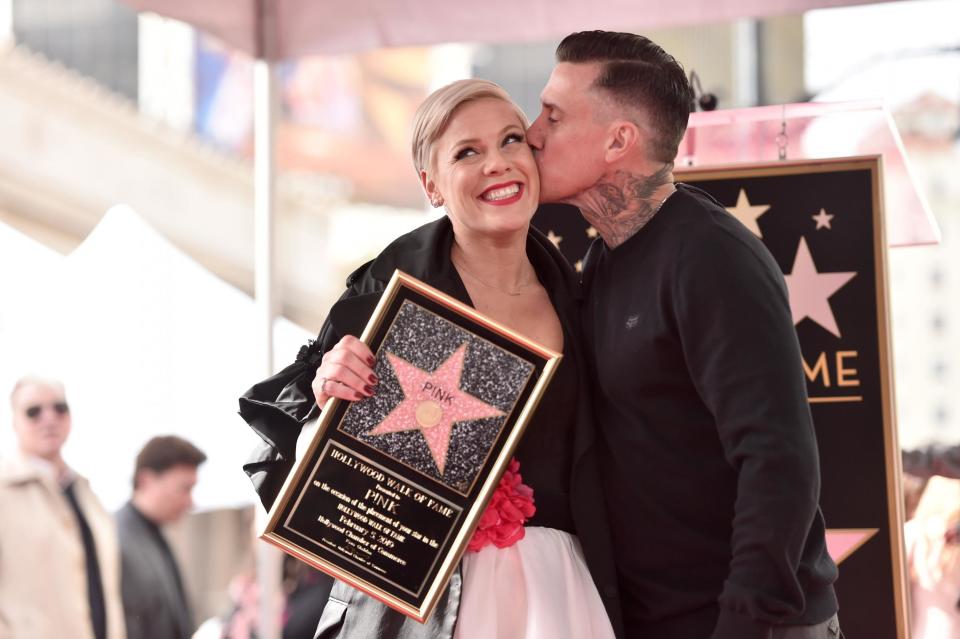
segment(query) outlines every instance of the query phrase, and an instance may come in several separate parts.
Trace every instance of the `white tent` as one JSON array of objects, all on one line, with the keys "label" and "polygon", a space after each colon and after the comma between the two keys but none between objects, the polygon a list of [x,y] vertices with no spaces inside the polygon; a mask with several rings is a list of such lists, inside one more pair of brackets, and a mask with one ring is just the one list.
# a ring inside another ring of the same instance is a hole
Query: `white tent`
[{"label": "white tent", "polygon": [[57,268],[62,258],[60,254],[28,236],[13,228],[0,223],[0,301],[0,330],[2,330],[6,320],[12,309],[14,298],[23,292],[35,288],[34,276],[42,278],[50,271]]},{"label": "white tent", "polygon": [[53,274],[60,270],[63,256],[10,226],[0,223],[0,458],[9,452],[15,443],[10,426],[9,403],[4,395],[12,386],[17,374],[9,337],[14,331],[14,326],[21,322],[22,313],[29,311],[25,306],[33,296],[31,292],[36,291],[36,297],[43,297],[42,287],[53,278]]},{"label": "white tent", "polygon": [[[7,229],[0,232],[3,278],[3,308],[0,327],[0,381],[8,389],[19,374],[34,371],[63,379],[72,408],[74,429],[65,449],[66,461],[90,479],[108,508],[119,507],[129,494],[134,455],[152,435],[176,434],[191,440],[209,455],[193,497],[201,509],[253,502],[253,491],[239,467],[258,439],[236,414],[238,396],[262,375],[262,355],[252,340],[257,320],[253,302],[247,295],[216,278],[159,235],[128,207],[113,207],[81,245],[67,257],[45,255],[40,249],[30,252],[30,288],[12,285],[9,246],[26,256],[31,249]],[[310,334],[284,319],[274,324],[278,363],[289,363]],[[1,402],[0,423],[10,424],[8,402]]]}]

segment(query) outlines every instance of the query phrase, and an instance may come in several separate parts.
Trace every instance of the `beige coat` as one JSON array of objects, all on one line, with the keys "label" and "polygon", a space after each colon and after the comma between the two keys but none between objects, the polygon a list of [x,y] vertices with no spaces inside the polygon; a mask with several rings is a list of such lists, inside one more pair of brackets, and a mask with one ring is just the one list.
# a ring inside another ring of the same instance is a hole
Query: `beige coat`
[{"label": "beige coat", "polygon": [[[94,639],[89,614],[84,551],[78,524],[70,506],[52,475],[20,458],[0,459],[0,639]],[[102,578],[107,619],[108,639],[124,639],[125,633],[120,590],[119,550],[112,518],[104,509],[84,478],[77,477],[74,492],[94,536]]]}]

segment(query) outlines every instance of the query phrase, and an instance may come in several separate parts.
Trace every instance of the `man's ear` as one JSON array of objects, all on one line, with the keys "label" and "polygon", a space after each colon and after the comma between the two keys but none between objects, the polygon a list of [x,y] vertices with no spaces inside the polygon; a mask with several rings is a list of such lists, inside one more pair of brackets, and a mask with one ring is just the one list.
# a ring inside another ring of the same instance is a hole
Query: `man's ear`
[{"label": "man's ear", "polygon": [[641,141],[641,132],[639,128],[634,122],[627,120],[618,120],[611,123],[608,128],[607,143],[605,147],[605,160],[609,163],[613,163],[636,151]]},{"label": "man's ear", "polygon": [[136,477],[135,486],[138,491],[148,488],[154,483],[158,475],[156,472],[149,468],[142,468],[137,472]]}]

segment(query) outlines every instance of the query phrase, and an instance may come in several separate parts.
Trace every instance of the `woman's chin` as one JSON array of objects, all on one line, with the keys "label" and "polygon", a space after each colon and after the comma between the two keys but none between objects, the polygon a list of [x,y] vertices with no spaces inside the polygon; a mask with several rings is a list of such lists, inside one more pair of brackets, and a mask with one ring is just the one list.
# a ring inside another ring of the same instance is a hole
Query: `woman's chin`
[{"label": "woman's chin", "polygon": [[507,238],[517,235],[523,235],[527,233],[536,208],[528,205],[524,206],[513,206],[491,211],[475,211],[470,220],[447,213],[454,225],[454,229],[459,233],[467,233],[471,235],[486,237]]},{"label": "woman's chin", "polygon": [[527,217],[505,220],[496,220],[477,229],[481,234],[493,237],[508,237],[520,234],[527,234],[532,216]]}]

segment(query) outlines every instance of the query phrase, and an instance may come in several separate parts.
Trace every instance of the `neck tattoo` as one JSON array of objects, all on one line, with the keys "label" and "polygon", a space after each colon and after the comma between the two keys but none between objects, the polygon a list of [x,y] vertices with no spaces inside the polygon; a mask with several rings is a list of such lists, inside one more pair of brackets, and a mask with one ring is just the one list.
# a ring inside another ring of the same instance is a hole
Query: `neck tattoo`
[{"label": "neck tattoo", "polygon": [[[584,216],[599,232],[609,247],[614,248],[631,237],[647,224],[676,190],[672,183],[672,163],[667,163],[651,176],[638,176],[622,170],[604,178],[584,193],[579,205]],[[665,185],[670,185],[670,189],[664,197],[657,202],[651,199],[654,193]]]}]

